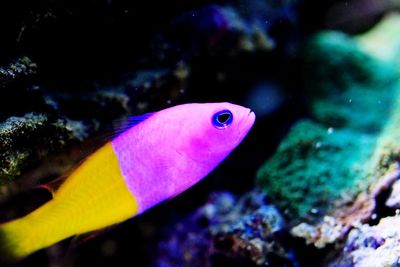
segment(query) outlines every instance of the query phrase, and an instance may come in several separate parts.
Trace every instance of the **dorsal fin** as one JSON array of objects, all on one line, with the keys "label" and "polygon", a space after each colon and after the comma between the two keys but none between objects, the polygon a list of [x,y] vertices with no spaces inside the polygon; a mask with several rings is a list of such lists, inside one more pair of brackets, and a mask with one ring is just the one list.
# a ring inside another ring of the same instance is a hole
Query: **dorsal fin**
[{"label": "dorsal fin", "polygon": [[[100,137],[97,139],[103,140],[104,138],[103,144],[109,140],[114,138],[122,133],[128,129],[144,121],[149,118],[157,112],[148,113],[141,115],[136,116],[132,116],[127,119],[115,122],[115,126],[111,135],[109,134],[104,137]],[[94,150],[87,154],[86,156],[82,157],[83,159],[72,167],[71,169],[61,176],[45,184],[39,185],[38,184],[37,188],[42,188],[48,190],[54,197],[54,194],[62,184],[69,176],[72,172],[76,170],[87,157],[88,156],[96,150]]]},{"label": "dorsal fin", "polygon": [[124,120],[118,121],[114,124],[116,125],[113,130],[113,133],[111,137],[115,137],[129,129],[134,126],[137,125],[146,120],[155,114],[157,112],[151,112],[153,113],[148,113],[136,116],[132,116]]}]

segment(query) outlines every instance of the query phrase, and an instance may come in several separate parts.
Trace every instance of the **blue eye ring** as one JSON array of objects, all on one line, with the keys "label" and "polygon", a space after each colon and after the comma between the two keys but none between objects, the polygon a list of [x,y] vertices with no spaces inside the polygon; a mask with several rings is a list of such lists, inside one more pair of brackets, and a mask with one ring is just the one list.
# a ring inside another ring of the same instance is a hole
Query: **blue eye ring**
[{"label": "blue eye ring", "polygon": [[212,118],[212,122],[213,126],[219,129],[224,129],[226,128],[232,123],[233,119],[233,115],[231,111],[227,110],[222,110],[220,111],[215,113]]}]

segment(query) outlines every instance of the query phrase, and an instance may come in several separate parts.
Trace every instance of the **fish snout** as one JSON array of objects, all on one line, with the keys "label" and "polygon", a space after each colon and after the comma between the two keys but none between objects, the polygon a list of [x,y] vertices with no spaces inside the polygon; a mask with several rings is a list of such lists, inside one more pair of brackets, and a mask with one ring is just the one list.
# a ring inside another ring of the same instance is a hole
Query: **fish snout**
[{"label": "fish snout", "polygon": [[240,123],[238,136],[241,141],[247,134],[253,126],[255,122],[256,116],[254,112],[249,108],[247,108],[243,113]]},{"label": "fish snout", "polygon": [[248,114],[247,116],[249,121],[250,119],[251,125],[252,126],[254,124],[256,117],[255,113],[250,109],[248,109]]}]

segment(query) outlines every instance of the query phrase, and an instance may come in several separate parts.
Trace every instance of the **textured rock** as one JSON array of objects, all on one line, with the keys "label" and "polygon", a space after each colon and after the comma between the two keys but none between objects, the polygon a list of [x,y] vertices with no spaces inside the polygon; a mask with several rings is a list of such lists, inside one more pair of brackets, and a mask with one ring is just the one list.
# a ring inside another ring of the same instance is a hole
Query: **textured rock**
[{"label": "textured rock", "polygon": [[72,121],[59,119],[53,119],[43,114],[35,114],[29,113],[22,117],[12,117],[0,124],[0,182],[3,183],[8,179],[20,175],[22,171],[30,162],[41,159],[44,156],[51,152],[54,152],[63,148],[70,143],[80,141],[86,137],[84,125]]},{"label": "textured rock", "polygon": [[163,240],[160,244],[159,251],[160,258],[153,266],[179,266],[224,266],[231,265],[235,262],[236,266],[263,266],[267,265],[278,266],[292,266],[294,258],[290,251],[283,245],[280,234],[285,226],[283,219],[276,209],[272,206],[264,203],[265,195],[258,192],[250,192],[239,199],[228,193],[214,193],[207,204],[197,210],[187,219],[179,222],[171,229],[167,230],[168,239]]},{"label": "textured rock", "polygon": [[270,206],[263,206],[252,213],[241,218],[239,222],[235,224],[229,225],[227,229],[220,230],[214,235],[213,248],[214,253],[220,256],[231,260],[240,259],[246,259],[258,266],[275,265],[290,264],[290,256],[278,239],[276,233],[282,230],[284,225],[282,217],[274,207]]},{"label": "textured rock", "polygon": [[37,73],[37,65],[31,61],[28,57],[22,57],[4,67],[0,67],[0,88],[3,88],[10,85],[13,82],[30,76]]},{"label": "textured rock", "polygon": [[338,258],[328,265],[332,267],[365,267],[388,266],[398,266],[400,263],[400,249],[399,245],[400,239],[400,234],[399,230],[400,226],[400,217],[398,216],[382,218],[376,226],[371,226],[366,224],[357,226],[349,233],[346,243]]},{"label": "textured rock", "polygon": [[[257,175],[258,182],[290,220],[289,223],[303,222],[298,226],[292,229],[291,233],[296,236],[305,238],[307,242],[321,248],[338,241],[344,237],[353,226],[370,220],[376,210],[378,199],[388,191],[399,174],[397,162],[400,154],[399,131],[397,126],[400,118],[400,86],[398,78],[398,72],[395,61],[381,61],[372,53],[368,55],[356,40],[341,33],[331,32],[325,32],[315,35],[309,42],[305,52],[306,84],[309,96],[310,120],[302,120],[295,125],[277,149],[277,153],[261,167]],[[368,41],[374,41],[375,31],[370,40],[367,33],[363,37],[363,48]],[[393,56],[397,53],[399,47],[389,45],[388,49]],[[396,42],[397,36],[387,39]]]},{"label": "textured rock", "polygon": [[285,214],[292,218],[314,216],[324,213],[332,201],[341,197],[343,190],[359,190],[358,184],[368,171],[368,159],[372,156],[375,140],[373,136],[359,134],[350,130],[329,128],[311,121],[302,121],[293,127],[290,133],[279,147],[275,155],[259,170],[257,175],[259,183],[278,204]]},{"label": "textured rock", "polygon": [[398,180],[393,184],[392,189],[390,195],[384,204],[390,208],[400,208],[400,181]]}]

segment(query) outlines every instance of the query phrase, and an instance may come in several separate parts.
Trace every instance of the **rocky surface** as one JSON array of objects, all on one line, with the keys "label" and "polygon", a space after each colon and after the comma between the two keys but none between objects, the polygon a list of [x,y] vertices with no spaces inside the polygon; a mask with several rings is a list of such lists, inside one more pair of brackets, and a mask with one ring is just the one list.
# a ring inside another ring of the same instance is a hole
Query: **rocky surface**
[{"label": "rocky surface", "polygon": [[285,222],[274,206],[265,203],[265,194],[255,191],[238,198],[227,192],[215,193],[210,197],[207,203],[185,219],[180,221],[165,233],[168,237],[160,243],[159,249],[160,259],[154,263],[154,266],[225,266],[293,266],[294,256],[284,243],[284,239],[281,235],[285,228]]},{"label": "rocky surface", "polygon": [[[280,145],[275,155],[265,163],[258,173],[257,181],[285,213],[294,227],[290,232],[295,236],[305,238],[308,243],[320,248],[341,241],[354,225],[370,221],[379,208],[378,203],[391,187],[399,174],[397,161],[399,153],[397,122],[400,115],[398,97],[400,88],[397,76],[398,70],[395,61],[383,61],[373,53],[366,53],[364,49],[367,43],[376,41],[376,31],[371,31],[371,35],[363,34],[363,44],[341,33],[331,32],[321,33],[311,39],[305,51],[306,84],[309,92],[309,105],[311,118],[297,123]],[[397,39],[387,30],[380,34],[384,36],[391,36],[394,43]],[[398,47],[392,46],[391,55],[397,54]],[[313,68],[314,65],[322,66],[317,69]],[[378,25],[378,29],[386,28]]]},{"label": "rocky surface", "polygon": [[348,235],[346,243],[338,258],[328,265],[333,267],[348,266],[361,267],[384,266],[397,266],[400,262],[399,235],[398,226],[399,228],[400,219],[397,215],[393,217],[384,217],[377,225],[371,226],[366,224],[355,226]]},{"label": "rocky surface", "polygon": [[[392,158],[382,166],[382,161],[373,162],[378,157],[387,158],[383,146],[380,141],[386,134],[393,134],[384,129],[393,123],[392,118],[396,116],[397,103],[392,96],[398,93],[398,84],[394,68],[377,60],[362,51],[354,41],[340,33],[327,32],[315,36],[306,50],[307,59],[305,68],[309,73],[306,80],[309,91],[311,118],[297,123],[279,147],[276,154],[259,170],[257,177],[259,183],[291,218],[320,216],[328,210],[335,199],[342,198],[343,194],[355,194],[369,187],[370,178],[374,180],[386,171],[381,170],[396,162]],[[344,75],[335,75],[334,79],[330,78],[333,73],[340,73]],[[324,66],[315,71],[313,66]]]}]

